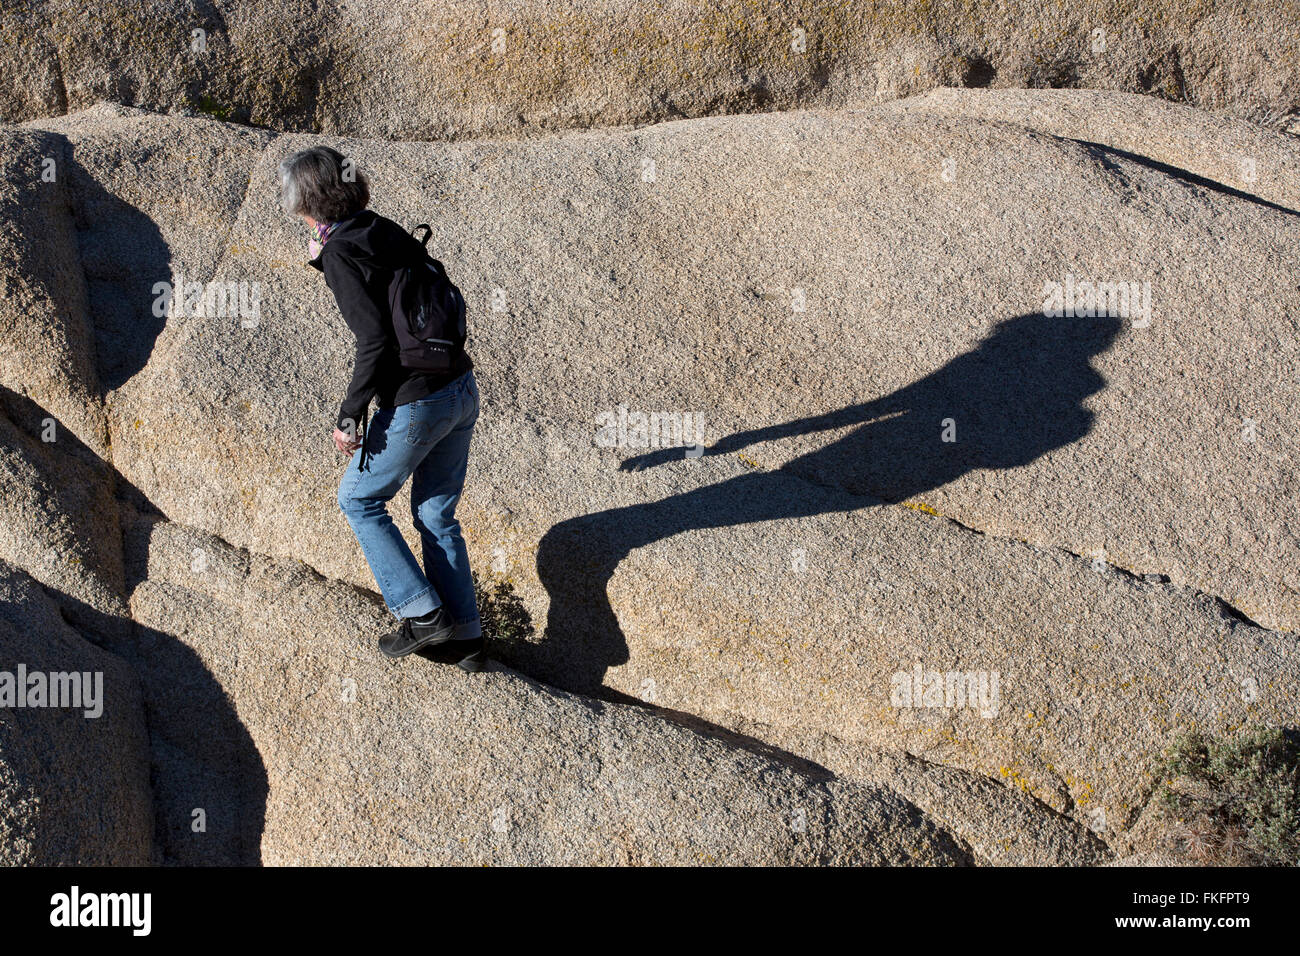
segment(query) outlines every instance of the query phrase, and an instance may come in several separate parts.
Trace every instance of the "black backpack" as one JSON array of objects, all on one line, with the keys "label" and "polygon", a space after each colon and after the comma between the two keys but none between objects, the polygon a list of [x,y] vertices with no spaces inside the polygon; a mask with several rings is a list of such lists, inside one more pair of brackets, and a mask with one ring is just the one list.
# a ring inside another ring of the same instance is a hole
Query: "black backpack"
[{"label": "black backpack", "polygon": [[402,367],[427,372],[445,372],[451,370],[458,355],[464,348],[467,334],[465,301],[460,291],[449,279],[442,263],[428,254],[426,246],[433,231],[428,224],[420,224],[411,233],[421,246],[421,257],[411,265],[397,269],[389,287],[389,302]]}]

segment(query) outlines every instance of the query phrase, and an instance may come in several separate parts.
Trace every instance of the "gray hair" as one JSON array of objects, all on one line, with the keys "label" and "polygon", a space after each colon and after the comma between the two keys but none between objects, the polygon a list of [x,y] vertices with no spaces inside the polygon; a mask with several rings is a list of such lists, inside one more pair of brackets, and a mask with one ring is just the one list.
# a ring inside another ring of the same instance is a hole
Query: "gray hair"
[{"label": "gray hair", "polygon": [[366,208],[370,198],[368,181],[352,162],[330,147],[318,146],[294,153],[280,163],[279,172],[282,206],[286,212],[296,215],[304,214],[319,222],[330,223],[341,221]]}]

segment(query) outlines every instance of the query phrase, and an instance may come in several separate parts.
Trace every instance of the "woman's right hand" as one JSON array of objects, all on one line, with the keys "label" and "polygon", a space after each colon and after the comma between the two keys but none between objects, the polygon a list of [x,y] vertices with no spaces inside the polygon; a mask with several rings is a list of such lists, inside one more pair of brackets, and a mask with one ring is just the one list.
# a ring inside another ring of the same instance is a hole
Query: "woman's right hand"
[{"label": "woman's right hand", "polygon": [[337,428],[333,432],[333,440],[339,452],[350,455],[361,447],[361,441],[355,437]]}]

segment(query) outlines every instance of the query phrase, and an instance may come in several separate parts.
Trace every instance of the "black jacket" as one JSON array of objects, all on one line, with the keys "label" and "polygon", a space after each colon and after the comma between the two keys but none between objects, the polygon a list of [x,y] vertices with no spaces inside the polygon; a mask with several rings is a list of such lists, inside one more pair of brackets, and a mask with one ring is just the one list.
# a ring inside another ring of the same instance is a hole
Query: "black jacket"
[{"label": "black jacket", "polygon": [[345,432],[350,421],[354,433],[362,427],[371,399],[376,397],[381,408],[405,404],[425,397],[450,383],[473,367],[468,355],[461,351],[456,365],[447,373],[428,373],[403,369],[398,359],[398,347],[392,327],[388,291],[395,270],[420,260],[425,255],[422,245],[396,223],[367,209],[340,223],[327,240],[320,255],[308,263],[322,271],[345,320],[357,339],[352,378],[335,425]]}]

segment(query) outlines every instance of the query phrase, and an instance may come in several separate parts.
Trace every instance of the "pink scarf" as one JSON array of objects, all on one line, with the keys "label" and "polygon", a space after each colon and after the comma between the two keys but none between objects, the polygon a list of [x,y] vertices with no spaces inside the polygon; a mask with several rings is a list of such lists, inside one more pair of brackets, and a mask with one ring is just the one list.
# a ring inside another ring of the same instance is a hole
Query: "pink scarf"
[{"label": "pink scarf", "polygon": [[313,260],[319,257],[326,242],[339,223],[332,223],[326,224],[317,222],[312,229],[316,237],[309,241],[309,258]]}]

